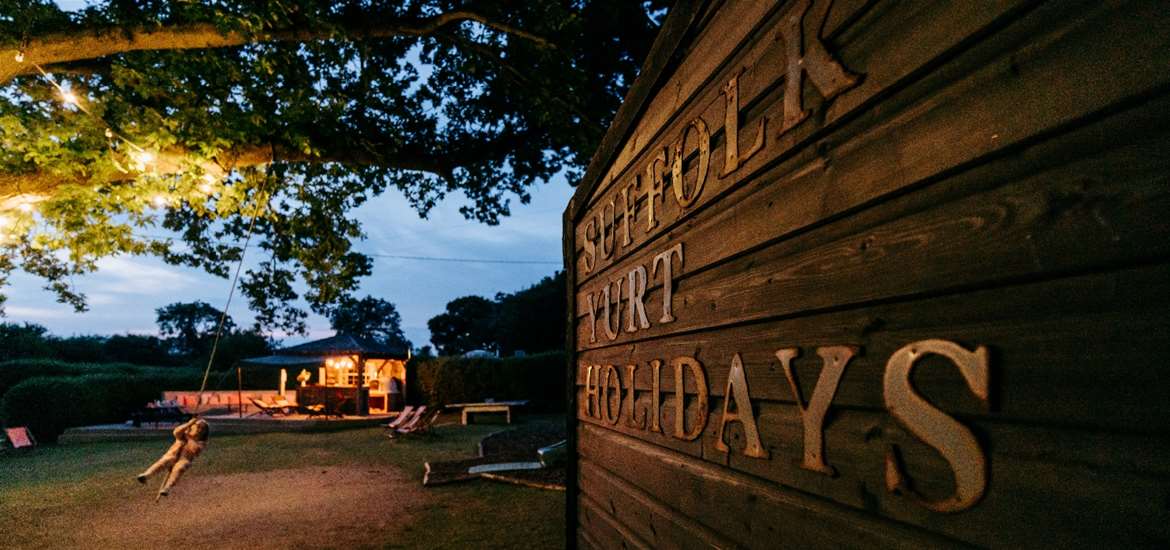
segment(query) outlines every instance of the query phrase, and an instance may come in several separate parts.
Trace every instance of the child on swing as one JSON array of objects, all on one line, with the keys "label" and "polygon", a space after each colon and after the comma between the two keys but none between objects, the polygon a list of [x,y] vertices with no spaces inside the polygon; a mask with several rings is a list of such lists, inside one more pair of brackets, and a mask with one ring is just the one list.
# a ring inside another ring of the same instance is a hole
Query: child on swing
[{"label": "child on swing", "polygon": [[170,489],[190,466],[191,462],[205,449],[209,431],[208,423],[196,416],[185,423],[178,426],[172,431],[175,441],[160,459],[135,478],[144,485],[149,477],[162,470],[168,470],[168,474],[158,494],[156,500],[168,495]]}]

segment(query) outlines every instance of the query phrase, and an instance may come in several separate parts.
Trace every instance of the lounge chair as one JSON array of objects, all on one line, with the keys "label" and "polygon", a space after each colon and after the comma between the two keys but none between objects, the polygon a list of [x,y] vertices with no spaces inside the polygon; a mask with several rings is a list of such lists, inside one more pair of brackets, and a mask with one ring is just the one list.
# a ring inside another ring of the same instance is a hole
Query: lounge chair
[{"label": "lounge chair", "polygon": [[309,418],[312,418],[316,416],[324,416],[325,412],[325,405],[320,403],[309,405],[297,405],[297,411],[305,415]]},{"label": "lounge chair", "polygon": [[131,422],[134,427],[139,427],[144,423],[152,423],[156,426],[162,422],[181,422],[187,420],[191,415],[178,406],[178,404],[172,401],[157,400],[146,404],[142,409],[131,413]]},{"label": "lounge chair", "polygon": [[251,403],[258,409],[258,411],[249,416],[266,415],[270,417],[274,417],[276,413],[283,413],[283,408],[279,406],[267,403],[261,400],[254,398],[250,398]]},{"label": "lounge chair", "polygon": [[287,398],[282,397],[271,401],[272,406],[279,408],[282,414],[286,415],[290,415],[299,408],[297,404],[287,400]]},{"label": "lounge chair", "polygon": [[10,445],[15,449],[31,448],[36,446],[36,441],[31,432],[25,427],[5,428],[5,435]]},{"label": "lounge chair", "polygon": [[420,410],[420,413],[416,415],[414,419],[395,429],[388,432],[387,436],[394,439],[409,435],[422,435],[431,433],[431,429],[441,413],[441,409],[438,408],[427,411]]},{"label": "lounge chair", "polygon": [[[388,423],[385,427],[392,430],[399,427],[409,419],[414,417],[416,414],[413,406],[406,406],[397,416]],[[420,410],[425,409],[425,404],[424,406]]]},{"label": "lounge chair", "polygon": [[348,397],[337,401],[326,400],[323,412],[323,415],[327,418],[330,416],[335,416],[339,418],[344,418],[343,410],[353,402],[353,399]]}]

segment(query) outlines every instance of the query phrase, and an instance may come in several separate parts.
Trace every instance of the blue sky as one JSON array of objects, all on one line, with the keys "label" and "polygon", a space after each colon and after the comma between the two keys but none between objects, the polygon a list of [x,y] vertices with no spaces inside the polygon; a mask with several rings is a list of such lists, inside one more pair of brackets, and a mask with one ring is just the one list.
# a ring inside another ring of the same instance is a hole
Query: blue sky
[{"label": "blue sky", "polygon": [[[556,263],[540,264],[457,263],[374,257],[374,274],[363,280],[357,295],[369,294],[394,302],[402,315],[404,329],[416,347],[430,343],[425,321],[442,312],[448,301],[471,293],[491,297],[499,291],[511,292],[527,287],[560,268],[561,248],[561,214],[573,190],[562,177],[533,188],[531,204],[521,205],[513,201],[512,215],[493,228],[463,218],[458,209],[462,197],[451,196],[422,220],[397,191],[391,191],[364,204],[353,213],[362,223],[368,238],[356,244],[359,251],[372,254],[504,260],[542,260]],[[15,274],[6,290],[8,321],[40,323],[58,335],[140,333],[156,333],[154,309],[173,302],[203,300],[221,309],[226,299],[230,282],[197,270],[170,266],[155,258],[119,256],[101,261],[97,273],[75,279],[76,286],[89,297],[90,312],[78,314],[66,305],[56,303],[53,295],[42,289],[42,280],[22,273]],[[331,335],[327,319],[314,315],[309,318],[310,339]],[[251,323],[251,314],[238,295],[229,312],[239,324]],[[302,342],[305,337],[289,337],[284,343]]]},{"label": "blue sky", "polygon": [[[359,251],[370,254],[498,260],[534,260],[550,262],[540,264],[460,263],[375,257],[373,275],[363,280],[357,296],[368,294],[394,302],[401,314],[405,332],[416,347],[430,343],[425,321],[442,312],[448,300],[471,294],[493,297],[496,292],[510,292],[525,288],[560,269],[561,247],[561,214],[573,191],[563,177],[559,177],[531,189],[532,203],[523,206],[513,199],[511,215],[494,228],[464,219],[457,209],[465,200],[460,196],[450,196],[422,221],[398,191],[393,190],[364,204],[353,213],[363,226],[368,238],[356,245]],[[76,288],[87,295],[90,311],[78,314],[66,305],[56,303],[53,295],[42,289],[42,280],[17,272],[4,292],[10,297],[5,308],[9,321],[39,323],[58,335],[90,334],[155,333],[155,309],[173,302],[202,300],[222,309],[231,282],[196,270],[171,266],[155,258],[119,256],[101,261],[98,273],[74,279]],[[308,319],[309,335],[283,338],[286,344],[331,335],[328,320],[314,314]],[[228,311],[240,326],[252,323],[245,301],[237,297]],[[67,11],[84,8],[87,0],[57,0],[57,4]]]}]

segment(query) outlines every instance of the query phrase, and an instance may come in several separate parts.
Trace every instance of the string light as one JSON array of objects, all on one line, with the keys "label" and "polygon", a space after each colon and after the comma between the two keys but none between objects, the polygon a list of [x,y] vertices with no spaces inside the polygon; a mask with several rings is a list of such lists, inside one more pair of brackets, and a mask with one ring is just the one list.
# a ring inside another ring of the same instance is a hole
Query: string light
[{"label": "string light", "polygon": [[72,92],[68,90],[62,90],[61,93],[62,101],[69,105],[79,106],[80,104],[79,100],[76,95]]},{"label": "string light", "polygon": [[[122,142],[130,149],[128,154],[135,168],[141,172],[146,171],[156,160],[156,155],[140,146],[128,138],[107,126],[103,129],[105,137],[110,141],[113,148],[115,140]],[[55,88],[64,104],[73,106],[87,115],[94,116],[81,102],[81,98],[71,90],[61,85],[52,75],[47,73],[38,63],[31,63],[43,78]],[[218,182],[218,178],[211,174],[204,174],[198,188],[202,193],[210,195],[215,189],[214,185]],[[169,206],[170,200],[166,195],[159,194],[152,197],[151,203],[160,209]],[[19,204],[16,208],[25,213],[32,213],[36,207],[31,203],[26,201]],[[15,58],[16,63],[23,63],[25,59],[24,51],[16,51]],[[0,216],[0,227],[11,225],[11,220]],[[116,161],[114,163],[121,171],[126,172]]]},{"label": "string light", "polygon": [[140,150],[129,153],[133,160],[138,171],[145,171],[150,164],[154,162],[155,158],[151,152],[143,150]]},{"label": "string light", "polygon": [[214,175],[208,174],[204,174],[202,177],[203,181],[198,186],[199,191],[205,194],[211,194],[214,190],[213,184],[217,181]]}]

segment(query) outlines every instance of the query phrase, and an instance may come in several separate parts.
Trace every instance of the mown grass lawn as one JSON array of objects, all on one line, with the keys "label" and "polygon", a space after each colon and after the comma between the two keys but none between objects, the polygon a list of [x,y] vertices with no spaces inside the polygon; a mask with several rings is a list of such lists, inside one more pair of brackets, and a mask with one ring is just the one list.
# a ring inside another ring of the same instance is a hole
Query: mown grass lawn
[{"label": "mown grass lawn", "polygon": [[[504,427],[499,425],[438,425],[435,437],[389,442],[378,428],[327,433],[212,436],[208,450],[168,500],[153,503],[154,480],[147,489],[133,481],[133,476],[166,449],[167,440],[68,443],[29,452],[0,454],[0,547],[89,547],[128,543],[147,548],[153,542],[181,542],[188,547],[241,547],[246,539],[248,547],[321,548],[557,548],[563,546],[564,493],[482,481],[428,488],[421,488],[424,461],[473,457],[479,439]],[[331,474],[318,479],[346,479],[345,485],[312,486],[318,471]],[[169,528],[193,533],[158,534]],[[272,531],[260,537],[254,529]]]}]

